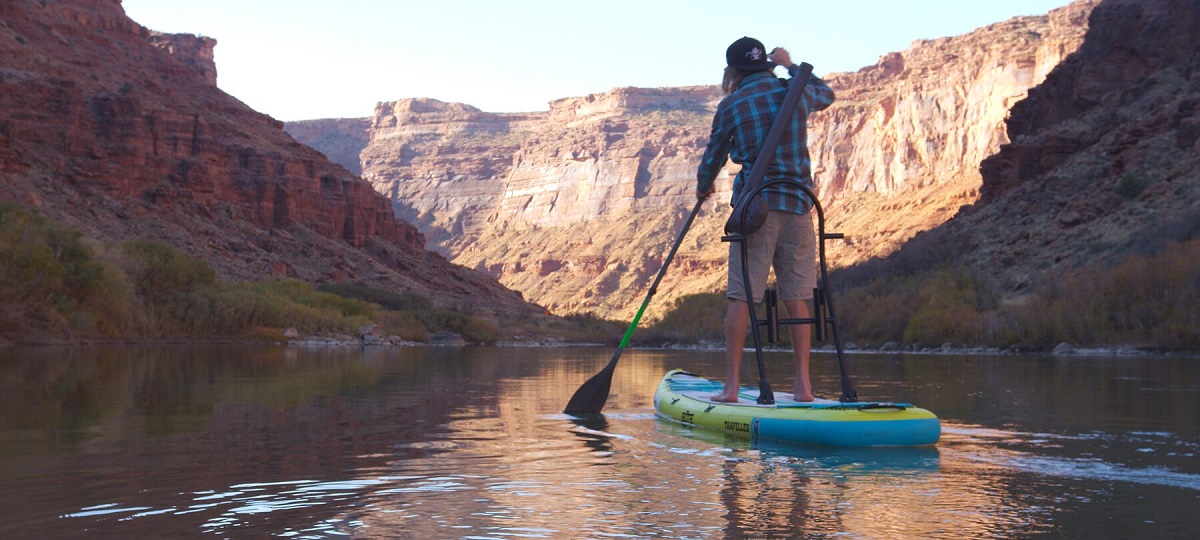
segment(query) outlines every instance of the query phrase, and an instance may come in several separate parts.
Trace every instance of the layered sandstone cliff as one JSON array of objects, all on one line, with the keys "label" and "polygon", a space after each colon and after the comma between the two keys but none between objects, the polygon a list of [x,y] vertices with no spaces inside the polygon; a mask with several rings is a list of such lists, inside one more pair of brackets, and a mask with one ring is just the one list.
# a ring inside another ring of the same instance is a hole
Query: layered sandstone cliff
[{"label": "layered sandstone cliff", "polygon": [[288,123],[285,129],[288,133],[308,146],[318,149],[332,162],[342,166],[355,175],[361,175],[362,167],[360,153],[370,140],[370,123],[368,119],[354,118],[356,119],[327,119]]},{"label": "layered sandstone cliff", "polygon": [[467,105],[425,99],[380,103],[371,122],[369,144],[360,152],[364,178],[393,199],[400,217],[422,226],[430,242],[452,255],[493,229],[555,227],[576,223],[623,218],[629,210],[679,204],[691,195],[686,186],[694,172],[695,149],[704,144],[709,103],[719,97],[714,87],[683,89],[618,89],[608,93],[554,101],[546,113],[504,114],[486,113]]},{"label": "layered sandstone cliff", "polygon": [[[380,104],[371,120],[371,138],[360,154],[364,177],[392,199],[398,214],[419,226],[433,245],[459,263],[488,272],[507,285],[559,312],[594,312],[619,318],[631,316],[693,203],[695,168],[706,144],[712,110],[721,95],[716,87],[667,89],[617,89],[607,93],[554,101],[548,112],[516,115],[486,113],[465,105],[413,99]],[[856,72],[824,76],[839,98],[833,107],[810,117],[810,140],[818,189],[828,214],[827,230],[846,233],[849,241],[830,245],[832,264],[844,265],[886,254],[918,232],[938,226],[979,197],[979,163],[1008,141],[1003,124],[1009,110],[1082,42],[1088,14],[1099,0],[1082,0],[1042,17],[1022,17],[991,25],[962,36],[919,42]],[[713,201],[702,210],[662,287],[653,311],[669,306],[672,297],[723,289],[726,245],[719,242],[733,171],[726,169]]]},{"label": "layered sandstone cliff", "polygon": [[830,243],[830,259],[835,266],[845,266],[891,253],[916,234],[941,224],[978,198],[981,181],[978,164],[1008,141],[1004,123],[1010,109],[1081,44],[1088,16],[1098,1],[1079,1],[1041,17],[1021,17],[980,28],[966,35],[914,42],[906,51],[885,55],[875,64],[852,74],[836,74],[828,77],[840,100],[827,112],[813,116],[810,122],[810,141],[821,200],[829,207],[829,228],[848,234],[845,243]]},{"label": "layered sandstone cliff", "polygon": [[75,226],[100,239],[114,241],[141,238],[160,239],[208,261],[227,279],[253,280],[282,275],[311,281],[352,280],[388,288],[420,291],[443,305],[484,311],[526,313],[534,308],[492,279],[447,262],[443,257],[424,250],[424,239],[416,228],[395,218],[389,201],[360,179],[285,133],[279,121],[254,111],[216,88],[211,39],[154,34],[126,17],[118,0],[14,0],[0,5],[0,196],[35,208],[48,217]]},{"label": "layered sandstone cliff", "polygon": [[194,69],[199,73],[211,84],[215,86],[217,82],[217,72],[215,62],[215,52],[216,40],[209,37],[190,34],[169,34],[152,31],[148,35],[151,43],[167,52],[178,60]]},{"label": "layered sandstone cliff", "polygon": [[[590,312],[624,318],[630,295],[643,291],[665,254],[676,229],[694,198],[694,170],[708,131],[712,105],[720,96],[714,87],[676,89],[618,89],[608,93],[557,100],[546,113],[512,114],[485,113],[465,105],[423,100],[407,100],[380,104],[372,121],[371,143],[362,151],[363,177],[393,199],[398,214],[422,227],[431,242],[458,263],[487,273],[558,313]],[[680,253],[681,267],[699,255],[699,243],[688,254]],[[688,274],[672,274],[671,281]]]}]

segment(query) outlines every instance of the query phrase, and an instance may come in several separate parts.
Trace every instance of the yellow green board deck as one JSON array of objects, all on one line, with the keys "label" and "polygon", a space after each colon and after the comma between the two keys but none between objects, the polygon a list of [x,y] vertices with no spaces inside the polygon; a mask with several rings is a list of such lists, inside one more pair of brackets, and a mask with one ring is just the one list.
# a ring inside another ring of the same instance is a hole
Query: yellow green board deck
[{"label": "yellow green board deck", "polygon": [[676,369],[665,374],[654,395],[655,408],[660,416],[689,425],[715,429],[748,436],[753,440],[764,439],[786,442],[840,447],[895,446],[923,446],[935,444],[940,436],[940,421],[932,412],[907,403],[873,402],[844,403],[837,401],[821,399],[811,402],[795,402],[789,393],[775,392],[776,404],[758,405],[758,388],[744,387],[740,389],[738,403],[713,402],[710,398],[723,389],[723,384]]}]

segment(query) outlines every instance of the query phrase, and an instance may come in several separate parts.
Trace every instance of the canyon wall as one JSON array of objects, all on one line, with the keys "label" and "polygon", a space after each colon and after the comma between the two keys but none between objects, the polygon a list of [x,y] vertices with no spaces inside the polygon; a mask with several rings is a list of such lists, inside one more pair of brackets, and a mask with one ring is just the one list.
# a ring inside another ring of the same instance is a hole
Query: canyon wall
[{"label": "canyon wall", "polygon": [[342,166],[355,175],[361,175],[362,167],[360,153],[370,140],[370,120],[361,118],[350,119],[330,119],[288,123],[286,128],[287,132],[310,147],[317,148],[332,162]]},{"label": "canyon wall", "polygon": [[[392,199],[397,214],[418,225],[432,246],[461,264],[484,271],[558,313],[591,312],[621,318],[632,315],[694,201],[694,171],[707,141],[712,111],[722,94],[716,86],[654,89],[620,88],[604,93],[553,101],[546,113],[490,114],[466,105],[418,99],[381,103],[371,119],[370,140],[360,153],[363,177]],[[827,230],[846,233],[848,241],[829,244],[831,264],[839,267],[887,254],[919,232],[940,225],[980,197],[979,163],[1009,141],[1003,124],[1012,106],[1080,45],[1096,0],[1083,0],[1039,17],[1021,17],[980,28],[966,35],[914,42],[908,50],[888,54],[857,72],[824,75],[839,98],[831,108],[810,117],[810,143],[818,189],[827,213]],[[734,170],[726,169],[717,183],[718,193],[701,211],[651,309],[651,319],[681,295],[724,290],[726,245],[720,242]],[[714,59],[714,80],[720,76],[720,59]],[[287,128],[296,134],[305,123],[295,123]]]},{"label": "canyon wall", "polygon": [[358,281],[385,288],[422,292],[441,305],[490,312],[530,313],[540,311],[489,277],[468,270],[424,249],[424,236],[413,226],[395,218],[390,201],[375,191],[372,186],[285,133],[282,123],[251,109],[215,87],[211,38],[155,34],[126,17],[118,0],[15,0],[0,4],[0,185],[0,197],[36,209],[44,215],[107,242],[146,238],[164,241],[211,263],[225,280],[257,280],[279,275],[311,281]]},{"label": "canyon wall", "polygon": [[360,152],[364,178],[393,199],[399,216],[423,227],[431,243],[450,255],[459,242],[471,243],[489,228],[555,227],[594,220],[620,219],[636,207],[653,208],[685,202],[692,192],[686,189],[694,172],[695,149],[704,144],[709,103],[720,97],[713,87],[673,89],[618,89],[608,93],[554,101],[547,113],[489,114],[467,105],[425,99],[380,103],[371,122],[369,144]]},{"label": "canyon wall", "polygon": [[[988,181],[982,197],[985,202],[995,200],[1030,178],[1047,173],[1073,156],[1137,125],[1134,132],[1124,134],[1110,151],[1114,160],[1108,173],[1118,174],[1133,170],[1146,158],[1135,147],[1144,146],[1147,136],[1162,132],[1173,133],[1180,149],[1192,148],[1198,136],[1195,95],[1197,74],[1193,69],[1200,60],[1198,3],[1181,0],[1158,0],[1150,1],[1110,0],[1094,12],[1093,23],[1098,29],[1088,34],[1087,47],[1056,70],[1055,76],[1031,92],[1030,99],[1015,106],[1007,126],[1015,141],[983,165]],[[1153,104],[1152,110],[1137,110],[1131,106],[1148,95],[1163,102]]]},{"label": "canyon wall", "polygon": [[1004,124],[1010,109],[1082,44],[1089,14],[1099,1],[1078,1],[1040,17],[1020,17],[983,27],[962,36],[916,41],[906,51],[884,55],[876,64],[852,73],[829,76],[830,85],[838,92],[839,103],[810,119],[810,145],[821,199],[829,209],[830,228],[848,234],[846,242],[830,244],[831,260],[840,267],[889,254],[917,233],[939,225],[978,198],[981,182],[979,163],[1009,141]]},{"label": "canyon wall", "polygon": [[[1007,124],[1013,140],[983,162],[983,187],[979,203],[925,241],[957,245],[957,254],[979,268],[987,268],[1019,290],[1039,276],[1068,268],[1114,263],[1130,253],[1153,254],[1200,234],[1200,46],[1200,3],[1190,0],[1106,0],[1093,11],[1086,40],[1077,53],[1053,71],[1028,99],[1016,105]],[[980,227],[1008,233],[986,235]]]}]

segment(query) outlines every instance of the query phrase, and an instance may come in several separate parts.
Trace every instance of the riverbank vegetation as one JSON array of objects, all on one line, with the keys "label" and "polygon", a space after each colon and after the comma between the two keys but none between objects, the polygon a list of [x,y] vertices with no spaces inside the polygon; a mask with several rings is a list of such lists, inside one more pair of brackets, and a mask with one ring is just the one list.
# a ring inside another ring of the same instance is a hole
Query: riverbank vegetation
[{"label": "riverbank vegetation", "polygon": [[[300,281],[274,278],[252,283],[222,283],[211,266],[165,244],[141,240],[111,246],[47,222],[34,212],[0,201],[0,319],[0,338],[25,342],[64,342],[106,340],[284,340],[286,331],[294,329],[297,336],[321,335],[359,337],[367,327],[376,334],[427,343],[436,332],[459,334],[467,343],[489,343],[511,338],[512,331],[522,331],[518,323],[502,330],[496,322],[437,307],[427,298],[412,292],[393,292],[346,284],[313,285]],[[612,333],[604,325],[564,321],[551,330],[566,339],[595,340],[597,332]]]},{"label": "riverbank vegetation", "polygon": [[[1200,350],[1200,242],[1200,238],[1172,244],[1153,255],[1131,254],[1117,264],[1048,274],[1016,291],[997,282],[988,275],[946,262],[930,267],[906,264],[903,270],[886,264],[831,273],[836,312],[843,341],[866,347],[939,347],[947,343],[960,347],[982,346],[1014,350],[1047,351],[1064,342],[1083,347],[1132,347],[1156,350]],[[669,314],[638,337],[642,344],[656,344],[722,340],[723,295],[713,294],[681,298]]]},{"label": "riverbank vegetation", "polygon": [[[253,283],[225,283],[207,263],[166,245],[148,240],[106,245],[50,223],[29,210],[0,201],[0,339],[33,341],[251,339],[282,340],[288,328],[300,335],[360,335],[364,328],[407,341],[426,342],[437,332],[451,332],[474,344],[516,339],[617,344],[627,323],[586,316],[550,318],[539,326],[522,327],[523,321],[497,322],[437,307],[429,299],[410,291],[386,291],[355,284],[314,284],[275,278]],[[834,299],[843,341],[865,347],[983,346],[1018,350],[1049,350],[1064,342],[1083,347],[1134,347],[1158,350],[1200,350],[1200,238],[1172,244],[1152,255],[1131,254],[1118,264],[1046,275],[1016,291],[983,274],[943,261],[937,263],[885,262],[838,271],[832,274]],[[724,294],[701,294],[678,299],[665,317],[634,332],[633,345],[723,343]]]},{"label": "riverbank vegetation", "polygon": [[1013,294],[985,275],[949,266],[930,273],[894,278],[878,276],[864,285],[848,289],[839,308],[860,341],[879,343],[890,341],[936,345],[946,342],[1032,350],[1048,350],[1060,343],[1097,347],[1129,346],[1164,350],[1195,350],[1200,348],[1200,239],[1175,244],[1153,256],[1131,255],[1114,266],[1088,268],[1043,275],[1040,280]]}]

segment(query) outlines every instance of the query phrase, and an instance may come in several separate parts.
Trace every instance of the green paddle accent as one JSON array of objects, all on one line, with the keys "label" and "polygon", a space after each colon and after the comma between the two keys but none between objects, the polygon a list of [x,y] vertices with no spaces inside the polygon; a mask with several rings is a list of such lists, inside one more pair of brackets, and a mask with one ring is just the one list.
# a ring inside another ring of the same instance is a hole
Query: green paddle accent
[{"label": "green paddle accent", "polygon": [[614,354],[606,366],[598,373],[584,383],[574,394],[565,408],[563,413],[575,415],[599,413],[607,401],[616,364],[627,345],[636,327],[667,270],[704,201],[698,200],[688,217],[663,263],[644,300]]}]

